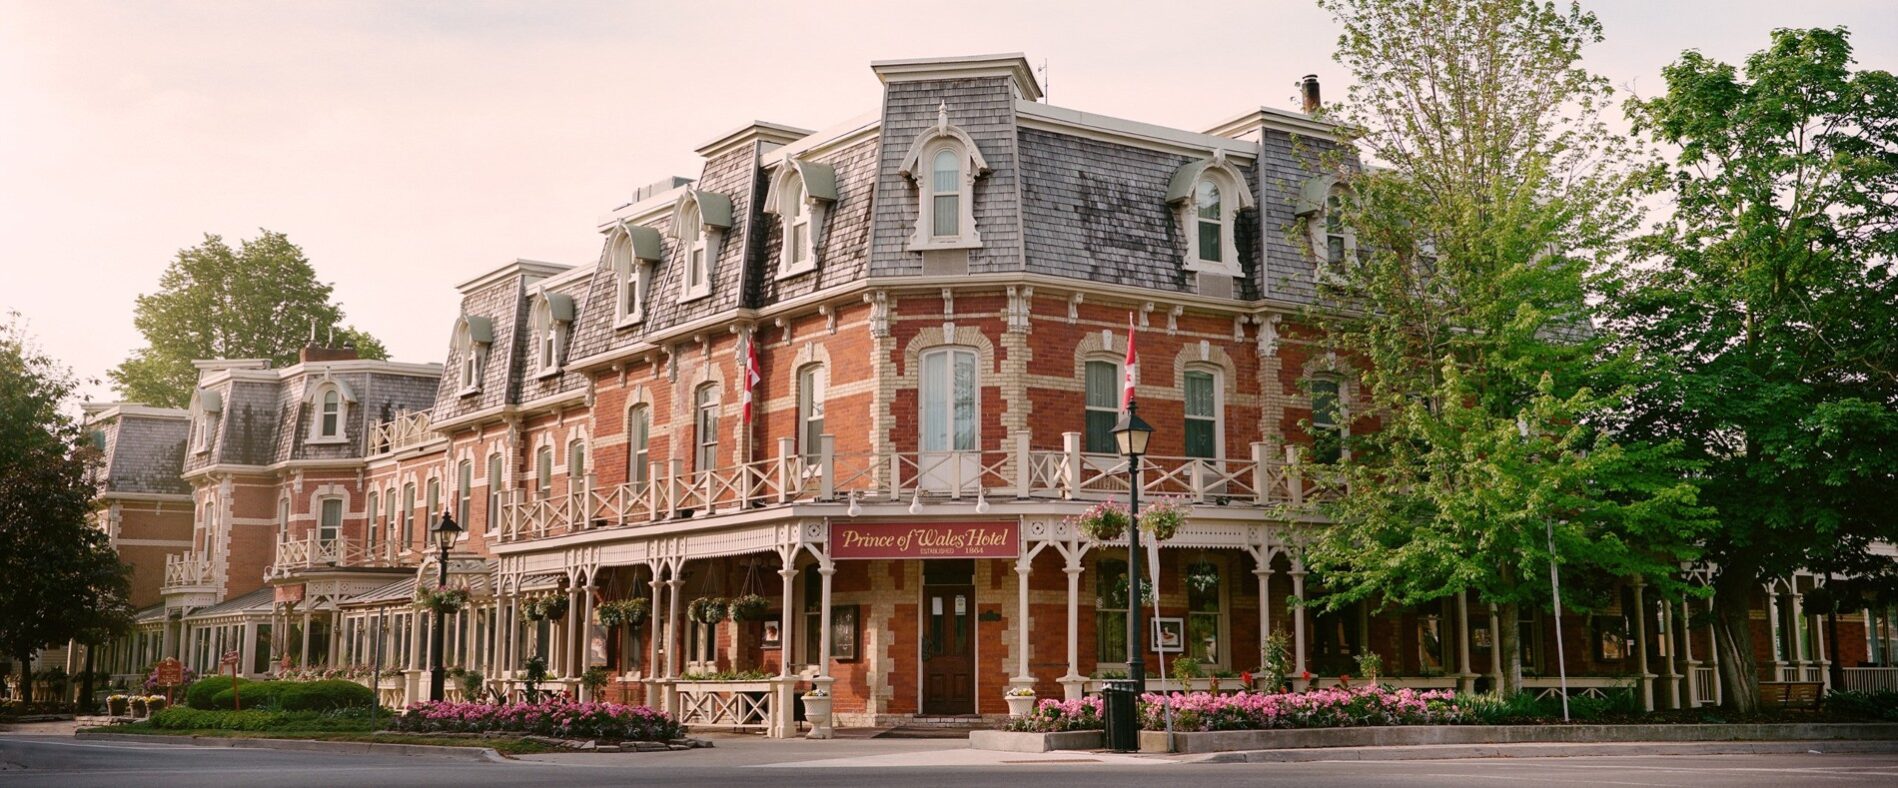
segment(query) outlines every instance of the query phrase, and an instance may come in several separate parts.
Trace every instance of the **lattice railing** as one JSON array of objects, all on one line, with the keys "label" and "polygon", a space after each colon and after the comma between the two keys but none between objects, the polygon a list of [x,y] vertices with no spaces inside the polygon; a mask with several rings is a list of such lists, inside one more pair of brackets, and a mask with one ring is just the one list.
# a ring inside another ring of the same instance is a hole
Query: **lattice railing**
[{"label": "lattice railing", "polygon": [[436,437],[436,433],[430,427],[430,411],[400,411],[392,419],[371,425],[369,440],[369,454],[374,455],[398,450],[428,442]]},{"label": "lattice railing", "polygon": [[776,709],[774,688],[769,680],[751,681],[680,681],[672,685],[679,722],[696,727],[716,727],[736,729],[766,729],[771,725]]}]

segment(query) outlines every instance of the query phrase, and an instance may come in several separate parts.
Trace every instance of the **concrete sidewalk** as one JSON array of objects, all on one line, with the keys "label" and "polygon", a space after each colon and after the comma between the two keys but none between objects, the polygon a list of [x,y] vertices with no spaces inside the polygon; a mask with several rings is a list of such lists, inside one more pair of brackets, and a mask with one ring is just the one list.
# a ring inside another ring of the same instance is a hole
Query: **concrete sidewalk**
[{"label": "concrete sidewalk", "polygon": [[1898,753],[1898,741],[1856,740],[1815,741],[1627,742],[1422,745],[1261,750],[1166,756],[1170,760],[1185,763],[1295,763],[1339,761],[1385,761],[1571,757],[1745,755],[1827,753]]}]

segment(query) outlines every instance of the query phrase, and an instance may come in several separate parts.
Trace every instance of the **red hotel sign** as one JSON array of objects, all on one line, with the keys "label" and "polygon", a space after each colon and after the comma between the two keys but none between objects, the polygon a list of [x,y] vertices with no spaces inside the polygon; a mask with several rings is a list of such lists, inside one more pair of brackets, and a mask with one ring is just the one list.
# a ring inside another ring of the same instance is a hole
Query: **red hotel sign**
[{"label": "red hotel sign", "polygon": [[1015,558],[1019,553],[1018,522],[871,523],[841,522],[833,520],[830,527],[831,556],[836,559],[967,558]]}]

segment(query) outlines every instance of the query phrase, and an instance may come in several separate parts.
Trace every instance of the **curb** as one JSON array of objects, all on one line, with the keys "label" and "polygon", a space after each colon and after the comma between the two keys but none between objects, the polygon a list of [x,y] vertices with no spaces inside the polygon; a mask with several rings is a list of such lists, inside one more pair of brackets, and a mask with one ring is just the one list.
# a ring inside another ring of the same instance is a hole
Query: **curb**
[{"label": "curb", "polygon": [[513,760],[490,748],[366,742],[285,739],[155,735],[81,731],[73,735],[79,739],[178,744],[193,746],[392,755],[448,758],[467,761],[504,763]]},{"label": "curb", "polygon": [[1760,754],[1850,753],[1898,753],[1898,741],[1878,740],[1809,740],[1802,741],[1648,742],[1481,744],[1457,745],[1420,745],[1385,747],[1348,747],[1242,751],[1179,757],[1173,760],[1191,763],[1299,763],[1329,761],[1394,761],[1489,758],[1516,758]]}]

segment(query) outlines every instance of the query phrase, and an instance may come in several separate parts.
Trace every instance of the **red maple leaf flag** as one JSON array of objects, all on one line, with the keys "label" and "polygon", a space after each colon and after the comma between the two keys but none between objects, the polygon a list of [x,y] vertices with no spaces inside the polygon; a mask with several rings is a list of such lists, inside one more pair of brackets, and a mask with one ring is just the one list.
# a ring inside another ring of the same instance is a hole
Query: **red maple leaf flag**
[{"label": "red maple leaf flag", "polygon": [[1124,384],[1121,408],[1124,412],[1135,397],[1135,388],[1138,377],[1138,366],[1135,345],[1135,332],[1132,314],[1130,312],[1127,350],[1124,362]]},{"label": "red maple leaf flag", "polygon": [[761,380],[754,338],[748,337],[745,343],[746,349],[745,371],[743,376],[742,395],[742,421],[747,424],[751,423],[753,410],[753,389]]}]

